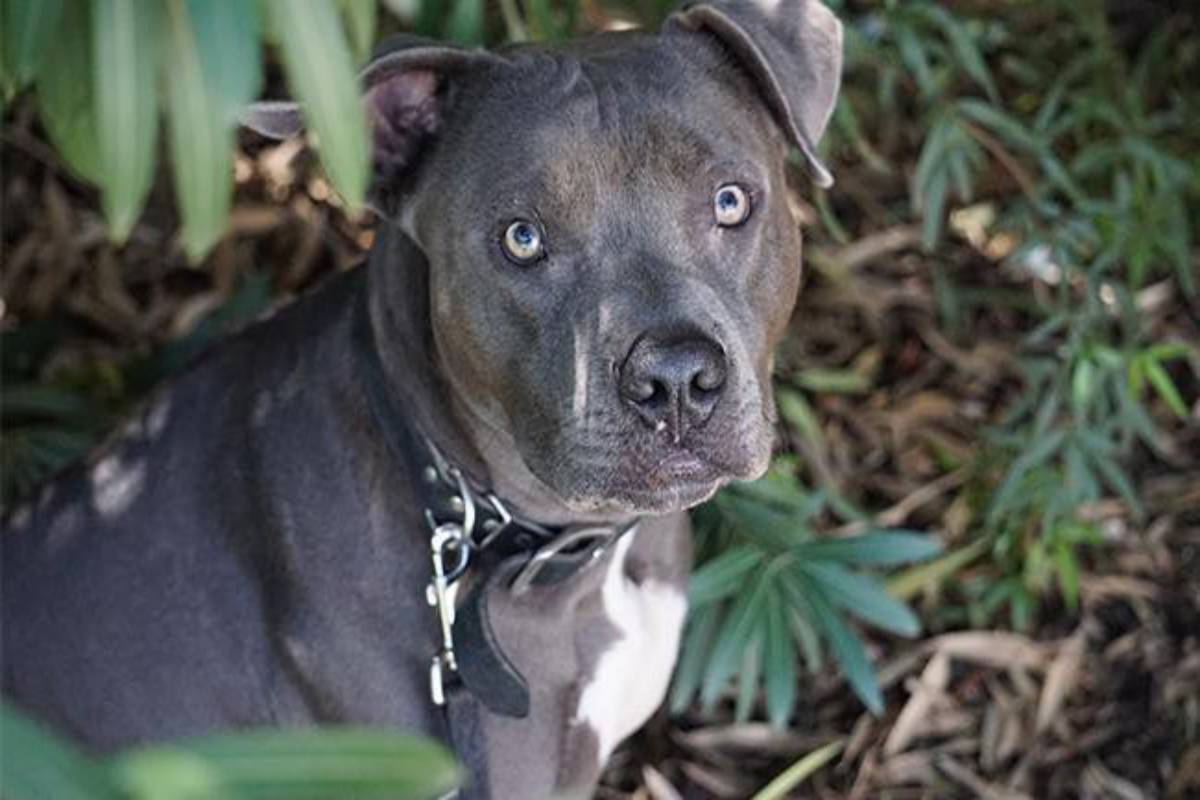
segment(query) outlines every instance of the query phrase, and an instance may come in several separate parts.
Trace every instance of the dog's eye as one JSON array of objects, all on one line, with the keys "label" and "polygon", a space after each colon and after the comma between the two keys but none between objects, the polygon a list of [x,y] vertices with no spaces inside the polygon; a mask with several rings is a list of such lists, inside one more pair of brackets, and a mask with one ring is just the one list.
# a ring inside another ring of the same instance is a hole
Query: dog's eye
[{"label": "dog's eye", "polygon": [[540,259],[544,254],[542,236],[538,228],[534,223],[523,220],[517,220],[508,226],[505,232],[502,243],[506,255],[517,264],[526,265]]},{"label": "dog's eye", "polygon": [[725,184],[718,189],[714,197],[714,213],[717,224],[723,227],[735,227],[745,222],[750,215],[751,209],[750,199],[746,191],[741,187],[735,184]]}]

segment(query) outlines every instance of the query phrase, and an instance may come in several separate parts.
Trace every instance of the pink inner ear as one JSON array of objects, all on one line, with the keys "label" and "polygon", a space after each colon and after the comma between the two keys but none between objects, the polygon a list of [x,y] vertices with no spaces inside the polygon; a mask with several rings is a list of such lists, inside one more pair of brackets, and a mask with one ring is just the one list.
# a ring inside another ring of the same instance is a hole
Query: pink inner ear
[{"label": "pink inner ear", "polygon": [[424,139],[437,131],[441,122],[438,93],[439,79],[432,70],[406,70],[393,73],[372,86],[366,96],[368,115],[371,120],[376,164],[386,172],[400,170],[411,162]]}]

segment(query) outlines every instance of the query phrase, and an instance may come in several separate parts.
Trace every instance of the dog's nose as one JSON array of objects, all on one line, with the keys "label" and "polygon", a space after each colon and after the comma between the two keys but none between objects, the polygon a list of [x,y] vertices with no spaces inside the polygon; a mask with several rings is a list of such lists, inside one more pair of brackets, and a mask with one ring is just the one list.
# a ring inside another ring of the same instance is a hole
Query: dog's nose
[{"label": "dog's nose", "polygon": [[621,397],[631,405],[647,425],[655,430],[669,430],[676,444],[689,429],[702,425],[712,414],[726,381],[727,365],[725,353],[717,343],[707,338],[695,337],[666,341],[643,334],[634,344],[620,369],[619,388]]}]

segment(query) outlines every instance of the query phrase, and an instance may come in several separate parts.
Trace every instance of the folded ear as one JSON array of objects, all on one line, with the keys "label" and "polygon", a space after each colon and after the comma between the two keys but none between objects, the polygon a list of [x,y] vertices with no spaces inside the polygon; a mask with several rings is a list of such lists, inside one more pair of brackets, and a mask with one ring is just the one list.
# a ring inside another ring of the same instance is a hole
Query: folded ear
[{"label": "folded ear", "polygon": [[[385,217],[398,214],[398,201],[419,166],[423,154],[441,129],[454,95],[455,85],[469,71],[489,63],[500,63],[499,57],[481,50],[467,50],[434,42],[420,37],[403,35],[382,44],[360,74],[369,129],[372,140],[373,175],[368,195],[368,205]],[[241,124],[265,136],[280,139],[299,134],[304,128],[300,105],[291,102],[263,101],[251,105],[242,113]]]},{"label": "folded ear", "polygon": [[826,128],[837,98],[840,85],[842,61],[842,26],[832,12],[817,0],[709,0],[703,3],[689,0],[664,23],[664,31],[681,30],[703,32],[714,36],[756,81],[777,121],[807,159],[815,182],[824,188],[833,184],[832,176],[818,156],[816,147]]}]

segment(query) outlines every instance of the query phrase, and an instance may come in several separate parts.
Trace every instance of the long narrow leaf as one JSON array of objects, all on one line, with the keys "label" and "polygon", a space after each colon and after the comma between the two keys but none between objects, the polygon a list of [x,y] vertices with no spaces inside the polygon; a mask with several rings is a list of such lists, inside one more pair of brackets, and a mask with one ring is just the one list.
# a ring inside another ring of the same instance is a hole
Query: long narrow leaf
[{"label": "long narrow leaf", "polygon": [[712,643],[724,614],[725,608],[722,604],[710,605],[691,609],[675,674],[671,687],[670,710],[677,715],[690,705],[700,685],[709,656]]},{"label": "long narrow leaf", "polygon": [[769,574],[765,573],[757,576],[740,596],[733,601],[733,606],[722,624],[722,628],[713,647],[701,686],[701,703],[708,708],[712,706],[740,663],[742,654],[762,613],[770,581]]},{"label": "long narrow leaf", "polygon": [[932,536],[906,531],[881,531],[850,538],[809,542],[797,546],[793,552],[798,560],[825,560],[857,565],[891,566],[925,560],[939,554],[943,548],[941,542]]},{"label": "long narrow leaf", "polygon": [[365,193],[368,171],[368,148],[365,118],[349,47],[332,0],[306,0],[301,14],[292,0],[267,0],[271,25],[278,37],[290,87],[304,109],[305,118],[317,136],[321,160],[337,189],[351,206],[360,206]]},{"label": "long narrow leaf", "polygon": [[47,46],[50,36],[59,26],[63,8],[63,0],[5,0],[0,6],[3,12],[0,18],[0,35],[3,41],[4,78],[13,90],[19,89],[33,80],[43,57],[50,50]]},{"label": "long narrow leaf", "polygon": [[97,136],[93,64],[92,9],[88,0],[66,0],[59,26],[55,33],[57,45],[53,67],[39,71],[37,83],[39,113],[51,141],[73,171],[88,182],[99,183],[103,169]]},{"label": "long narrow leaf", "polygon": [[911,610],[888,595],[883,584],[869,576],[853,573],[835,564],[827,562],[802,563],[798,568],[802,570],[821,587],[825,596],[851,614],[878,627],[901,636],[912,637],[920,633],[920,622]]},{"label": "long narrow leaf", "polygon": [[750,800],[782,800],[792,796],[793,790],[814,773],[834,759],[843,750],[844,742],[839,740],[830,743],[806,755],[776,777],[766,786],[754,795]]},{"label": "long narrow leaf", "polygon": [[1009,502],[1030,470],[1042,464],[1057,452],[1065,440],[1065,431],[1057,430],[1036,441],[1019,457],[1011,465],[1006,476],[993,496],[989,513],[989,520],[994,523],[1005,511]]},{"label": "long narrow leaf", "polygon": [[795,648],[792,643],[787,622],[787,613],[781,596],[777,591],[768,595],[764,619],[763,642],[763,670],[765,678],[765,698],[768,717],[772,725],[779,728],[785,727],[794,707],[798,680]]},{"label": "long narrow leaf", "polygon": [[202,738],[167,746],[137,750],[119,757],[113,764],[113,772],[127,788],[160,787],[165,775],[173,774],[182,786],[219,787],[219,797],[233,800],[323,800],[328,797],[349,796],[360,798],[435,797],[455,787],[461,773],[446,750],[436,743],[413,736],[354,728],[326,728],[306,731],[266,731]]},{"label": "long narrow leaf", "polygon": [[3,766],[0,770],[0,796],[11,800],[117,800],[116,789],[101,767],[51,734],[29,718],[7,706],[0,706],[0,737],[4,750]]},{"label": "long narrow leaf", "polygon": [[[166,9],[169,48],[164,58],[164,83],[169,114],[169,140],[175,177],[177,199],[183,215],[185,249],[191,261],[199,261],[222,235],[229,210],[232,190],[233,104],[236,88],[229,87],[224,95],[209,82],[233,72],[219,72],[216,67],[225,60],[254,52],[235,46],[225,51],[225,40],[216,38],[217,34],[229,35],[244,30],[237,24],[241,5],[227,0],[213,0],[204,3],[182,0],[167,0]],[[249,70],[257,69],[257,58],[242,66]]]},{"label": "long narrow leaf", "polygon": [[140,212],[153,179],[156,156],[158,96],[157,83],[161,21],[161,4],[156,0],[96,0],[93,4],[93,68],[91,72],[95,89],[96,129],[101,165],[100,180],[104,208],[112,238],[119,243],[124,241]]},{"label": "long narrow leaf", "polygon": [[691,579],[689,589],[689,599],[691,607],[699,607],[731,595],[743,586],[744,579],[748,573],[761,563],[764,556],[761,550],[750,546],[737,546],[726,551],[697,569]]},{"label": "long narrow leaf", "polygon": [[989,543],[986,539],[979,539],[930,562],[904,571],[888,581],[886,585],[889,594],[899,600],[907,600],[926,588],[935,588],[942,582],[955,575],[987,551]]},{"label": "long narrow leaf", "polygon": [[862,643],[840,618],[822,592],[812,586],[807,596],[814,613],[814,621],[827,640],[853,691],[874,715],[882,714],[883,699],[875,678],[875,674]]},{"label": "long narrow leaf", "polygon": [[375,0],[340,0],[341,10],[357,61],[361,63],[365,62],[369,56],[374,42],[377,23],[378,6]]}]

